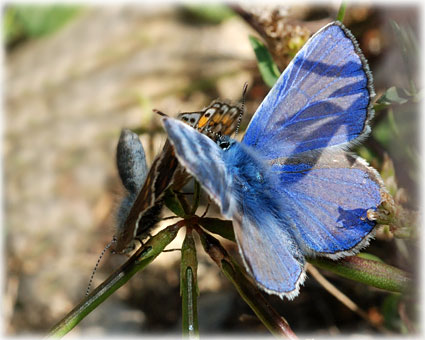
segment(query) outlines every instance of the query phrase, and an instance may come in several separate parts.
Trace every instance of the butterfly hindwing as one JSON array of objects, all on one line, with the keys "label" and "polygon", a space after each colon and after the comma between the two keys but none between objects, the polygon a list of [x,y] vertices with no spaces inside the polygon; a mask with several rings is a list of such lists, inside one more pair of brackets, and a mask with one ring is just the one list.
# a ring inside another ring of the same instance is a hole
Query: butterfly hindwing
[{"label": "butterfly hindwing", "polygon": [[274,187],[276,197],[284,203],[286,216],[295,226],[294,235],[306,255],[322,255],[336,258],[353,254],[368,243],[368,239],[372,236],[375,222],[368,219],[368,210],[376,210],[382,201],[383,185],[378,173],[361,158],[341,152],[326,152],[286,159],[282,158],[273,162],[272,171],[278,180],[280,184]]},{"label": "butterfly hindwing", "polygon": [[237,214],[233,217],[233,224],[235,235],[244,264],[247,269],[261,288],[269,293],[278,295],[281,297],[285,296],[290,299],[298,295],[299,287],[303,282],[305,278],[304,266],[305,262],[304,258],[298,246],[295,241],[283,226],[286,221],[276,218],[268,211],[260,206],[255,206],[246,204],[242,204],[241,215]]},{"label": "butterfly hindwing", "polygon": [[148,168],[145,154],[143,146],[137,134],[128,129],[122,129],[117,147],[116,160],[117,167],[120,178],[127,192],[126,194],[120,203],[116,213],[116,235],[122,235],[126,232],[125,222],[137,197],[139,191],[146,179],[148,174]]},{"label": "butterfly hindwing", "polygon": [[326,26],[315,34],[298,53],[282,74],[256,112],[244,136],[243,143],[260,150],[265,159],[291,156],[305,151],[346,144],[369,132],[368,123],[373,114],[370,97],[374,95],[370,71],[354,37],[342,24],[337,22]]},{"label": "butterfly hindwing", "polygon": [[211,138],[215,139],[215,134],[229,135],[233,133],[237,125],[238,117],[241,117],[243,113],[240,107],[231,105],[220,101],[214,101],[202,111],[196,112],[183,113],[179,114],[178,119],[197,129]]}]

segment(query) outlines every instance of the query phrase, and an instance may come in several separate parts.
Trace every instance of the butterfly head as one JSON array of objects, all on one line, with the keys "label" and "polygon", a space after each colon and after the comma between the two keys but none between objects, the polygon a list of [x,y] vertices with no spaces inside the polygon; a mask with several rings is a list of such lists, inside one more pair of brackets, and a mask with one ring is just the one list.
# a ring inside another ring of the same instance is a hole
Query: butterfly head
[{"label": "butterfly head", "polygon": [[220,148],[225,151],[229,149],[235,142],[235,140],[226,135],[221,135],[218,139],[216,143],[217,143]]}]

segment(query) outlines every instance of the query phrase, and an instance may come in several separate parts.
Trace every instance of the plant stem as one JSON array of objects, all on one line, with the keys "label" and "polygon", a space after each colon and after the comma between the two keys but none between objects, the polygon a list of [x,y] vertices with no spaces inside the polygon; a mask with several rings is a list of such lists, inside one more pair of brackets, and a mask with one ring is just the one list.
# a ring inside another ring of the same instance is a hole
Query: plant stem
[{"label": "plant stem", "polygon": [[346,1],[342,1],[337,15],[336,20],[337,20],[342,23],[344,19],[347,3],[346,5]]},{"label": "plant stem", "polygon": [[181,272],[180,275],[181,279],[180,284],[180,291],[182,298],[182,327],[183,337],[194,339],[198,339],[199,337],[198,317],[197,308],[197,299],[199,294],[197,284],[197,260],[196,249],[192,231],[192,228],[187,226],[186,229],[186,236],[182,246]]},{"label": "plant stem", "polygon": [[226,276],[233,284],[240,295],[253,311],[264,325],[273,335],[281,337],[283,336],[290,339],[297,339],[286,320],[277,313],[260,292],[258,288],[247,276],[244,270],[232,259],[221,245],[217,239],[206,233],[201,229],[197,227],[197,231],[200,236],[203,247],[208,254],[220,268]]}]

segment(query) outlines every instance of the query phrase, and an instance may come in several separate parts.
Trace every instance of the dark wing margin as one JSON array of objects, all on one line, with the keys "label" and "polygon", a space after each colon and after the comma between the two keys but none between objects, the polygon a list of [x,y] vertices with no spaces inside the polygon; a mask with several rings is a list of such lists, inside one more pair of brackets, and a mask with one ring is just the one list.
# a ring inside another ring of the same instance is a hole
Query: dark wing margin
[{"label": "dark wing margin", "polygon": [[243,143],[259,150],[267,160],[279,157],[289,157],[304,152],[332,146],[347,146],[370,133],[369,122],[374,114],[371,99],[374,95],[373,80],[367,63],[353,35],[338,21],[324,27],[311,37],[285,70],[257,110],[244,136]]}]

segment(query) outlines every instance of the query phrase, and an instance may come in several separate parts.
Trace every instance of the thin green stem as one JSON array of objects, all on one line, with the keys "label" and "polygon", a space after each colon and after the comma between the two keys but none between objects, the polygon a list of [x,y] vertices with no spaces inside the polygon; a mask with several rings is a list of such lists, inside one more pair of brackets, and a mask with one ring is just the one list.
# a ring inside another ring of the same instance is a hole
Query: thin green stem
[{"label": "thin green stem", "polygon": [[182,246],[181,273],[180,291],[182,298],[182,331],[184,337],[192,339],[198,339],[199,336],[197,305],[197,300],[199,293],[197,285],[197,259],[195,243],[192,232],[192,228],[186,227],[187,229],[186,236]]},{"label": "thin green stem", "polygon": [[258,67],[261,75],[265,83],[270,87],[274,85],[280,76],[280,72],[277,66],[274,62],[272,57],[270,53],[264,44],[260,40],[253,36],[249,36],[250,43],[256,55]]},{"label": "thin green stem", "polygon": [[219,267],[235,287],[242,298],[250,307],[267,329],[274,335],[279,337],[283,336],[290,339],[297,339],[286,320],[277,313],[264,297],[257,287],[247,275],[243,269],[238,265],[236,261],[232,259],[221,245],[217,239],[206,233],[201,229],[197,227],[197,231],[200,236],[203,247],[208,254]]},{"label": "thin green stem", "polygon": [[346,9],[347,4],[346,1],[342,1],[337,15],[336,20],[337,20],[342,23],[344,19],[345,15]]}]

